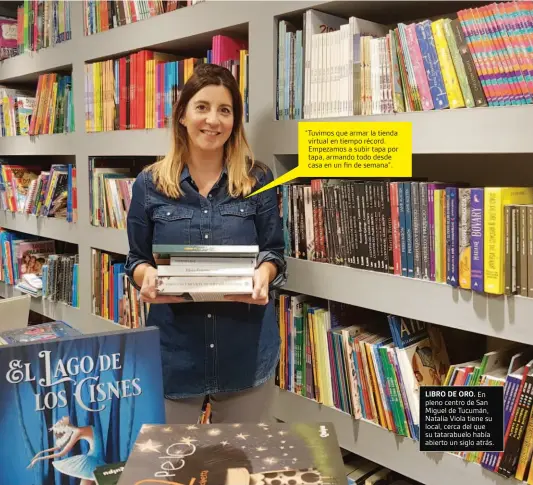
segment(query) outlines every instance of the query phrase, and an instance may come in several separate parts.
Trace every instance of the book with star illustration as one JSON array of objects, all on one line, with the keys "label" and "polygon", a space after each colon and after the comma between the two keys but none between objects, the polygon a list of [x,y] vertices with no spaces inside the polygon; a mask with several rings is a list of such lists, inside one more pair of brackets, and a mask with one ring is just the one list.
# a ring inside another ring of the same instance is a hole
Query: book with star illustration
[{"label": "book with star illustration", "polygon": [[159,330],[155,327],[120,330],[98,334],[79,335],[0,346],[0,436],[8,437],[9,443],[0,447],[0,485],[94,485],[96,481],[95,473],[99,467],[126,461],[132,450],[141,428],[146,423],[165,424]]},{"label": "book with star illustration", "polygon": [[144,425],[119,479],[118,485],[154,485],[158,484],[179,485],[348,485],[342,457],[333,423],[307,423],[237,424],[162,425]]}]

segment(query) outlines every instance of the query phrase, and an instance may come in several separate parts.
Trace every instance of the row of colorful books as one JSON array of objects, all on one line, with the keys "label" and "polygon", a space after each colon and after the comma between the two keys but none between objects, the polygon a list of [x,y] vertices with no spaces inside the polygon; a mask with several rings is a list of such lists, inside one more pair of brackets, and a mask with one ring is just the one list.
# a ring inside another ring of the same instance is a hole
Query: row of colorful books
[{"label": "row of colorful books", "polygon": [[77,199],[76,166],[71,164],[52,164],[49,169],[43,171],[41,166],[33,165],[15,165],[4,163],[0,160],[0,209],[19,213],[30,214],[41,217],[50,217],[64,219],[68,222],[77,222]]},{"label": "row of colorful books", "polygon": [[91,35],[143,20],[202,2],[203,0],[132,0],[128,1],[118,0],[83,0],[84,30],[84,35]]},{"label": "row of colorful books", "polygon": [[78,288],[78,254],[74,247],[67,243],[0,228],[0,281],[14,286],[21,291],[36,297],[41,296],[50,301],[61,302],[77,307],[79,299]]},{"label": "row of colorful books", "polygon": [[86,132],[95,132],[121,130],[163,128],[169,126],[172,113],[172,109],[183,86],[191,76],[197,64],[210,63],[224,66],[230,70],[238,82],[245,109],[244,116],[246,121],[248,114],[248,52],[247,42],[221,35],[215,35],[212,41],[212,49],[208,50],[206,57],[181,59],[174,55],[146,50],[128,54],[120,58],[85,64],[86,120]]},{"label": "row of colorful books", "polygon": [[531,61],[529,52],[533,47],[533,39],[528,28],[533,18],[533,4],[529,1],[510,1],[463,9],[442,18],[408,23],[398,23],[395,28],[355,17],[343,17],[310,9],[303,14],[303,30],[297,21],[280,20],[278,27],[277,119],[307,119],[337,116],[370,115],[417,111],[531,104],[533,100],[533,83],[530,70]]},{"label": "row of colorful books", "polygon": [[[309,182],[286,184],[279,188],[280,211],[283,219],[286,256],[343,265],[433,281],[480,292],[495,294],[513,294],[508,289],[511,273],[519,260],[523,290],[529,287],[529,260],[533,261],[532,243],[533,231],[529,231],[525,205],[533,203],[533,187],[471,187],[465,184],[422,181],[372,181],[325,179],[315,179]],[[523,211],[518,229],[511,233],[510,218],[504,219],[508,205],[520,205]],[[519,236],[521,251],[518,261],[508,245],[512,234]],[[524,296],[530,296],[529,292],[519,291]]]},{"label": "row of colorful books", "polygon": [[17,12],[16,19],[3,16],[0,20],[0,60],[22,54],[31,51],[36,51],[53,46],[71,39],[71,27],[70,2],[63,0],[21,0]]},{"label": "row of colorful books", "polygon": [[36,92],[25,89],[11,89],[0,85],[1,102],[0,107],[0,137],[10,136],[69,133],[74,131],[74,120],[72,90],[72,76],[56,73],[47,73],[39,76]]},{"label": "row of colorful books", "polygon": [[280,294],[277,303],[282,349],[277,376],[279,387],[350,414],[356,418],[370,421],[392,432],[415,440],[419,440],[419,386],[504,386],[504,412],[505,448],[503,452],[478,452],[458,453],[464,460],[477,463],[487,469],[507,477],[512,476],[533,483],[533,470],[531,466],[533,422],[531,399],[533,376],[533,350],[531,346],[504,341],[485,342],[484,337],[397,316],[367,311],[333,302],[323,302],[304,295]]},{"label": "row of colorful books", "polygon": [[95,226],[108,227],[119,229],[126,229],[126,221],[131,201],[131,191],[135,179],[144,167],[156,161],[155,157],[89,157],[89,188],[91,196],[89,201],[90,217],[91,224]]},{"label": "row of colorful books", "polygon": [[145,327],[150,305],[140,300],[140,292],[131,282],[125,273],[125,256],[94,249],[91,249],[92,265],[92,313],[112,321],[124,327],[131,328]]}]

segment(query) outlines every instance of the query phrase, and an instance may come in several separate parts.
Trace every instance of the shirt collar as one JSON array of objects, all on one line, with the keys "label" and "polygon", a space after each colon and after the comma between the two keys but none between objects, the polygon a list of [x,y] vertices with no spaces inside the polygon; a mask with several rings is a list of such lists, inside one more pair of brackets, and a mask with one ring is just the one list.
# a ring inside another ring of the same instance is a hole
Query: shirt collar
[{"label": "shirt collar", "polygon": [[[187,165],[185,165],[181,173],[180,179],[180,183],[187,179],[188,177],[190,180],[191,176]],[[225,163],[224,165],[221,174],[220,181],[226,174],[227,176],[227,167]]]}]

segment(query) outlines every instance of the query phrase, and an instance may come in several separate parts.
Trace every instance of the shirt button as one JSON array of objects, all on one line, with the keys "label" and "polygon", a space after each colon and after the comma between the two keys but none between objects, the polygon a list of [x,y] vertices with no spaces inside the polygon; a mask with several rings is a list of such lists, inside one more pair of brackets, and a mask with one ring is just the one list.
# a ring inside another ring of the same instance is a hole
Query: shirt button
[{"label": "shirt button", "polygon": [[204,213],[207,214],[208,212],[208,210],[204,210]]},{"label": "shirt button", "polygon": [[207,234],[205,234],[204,238],[207,239],[208,239],[209,235]]},{"label": "shirt button", "polygon": [[212,198],[212,194],[209,194],[208,197],[211,198]]},{"label": "shirt button", "polygon": [[210,344],[210,348],[214,348],[214,344],[212,344],[214,343]]},{"label": "shirt button", "polygon": [[213,316],[211,314],[207,314],[207,317],[210,318]]}]

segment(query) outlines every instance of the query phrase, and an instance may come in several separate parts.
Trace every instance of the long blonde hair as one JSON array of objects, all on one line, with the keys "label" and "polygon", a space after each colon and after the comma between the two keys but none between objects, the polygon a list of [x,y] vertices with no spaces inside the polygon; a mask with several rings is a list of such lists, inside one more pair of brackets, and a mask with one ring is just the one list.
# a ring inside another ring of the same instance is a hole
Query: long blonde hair
[{"label": "long blonde hair", "polygon": [[187,129],[179,122],[185,114],[187,106],[191,98],[199,91],[208,85],[221,85],[228,89],[232,98],[234,122],[232,132],[224,147],[224,159],[227,167],[228,179],[228,190],[231,197],[245,196],[251,193],[256,182],[256,178],[252,174],[252,168],[257,165],[262,168],[262,164],[256,164],[243,127],[243,105],[241,95],[236,81],[232,73],[227,69],[221,66],[213,64],[200,64],[195,69],[193,73],[182,89],[178,99],[173,108],[172,117],[172,139],[170,151],[160,160],[149,166],[145,170],[150,171],[156,188],[165,195],[172,198],[179,198],[183,193],[180,186],[180,177],[189,157]]}]

